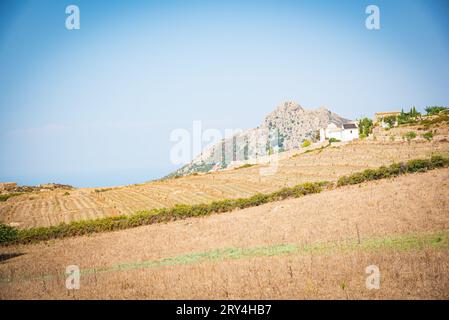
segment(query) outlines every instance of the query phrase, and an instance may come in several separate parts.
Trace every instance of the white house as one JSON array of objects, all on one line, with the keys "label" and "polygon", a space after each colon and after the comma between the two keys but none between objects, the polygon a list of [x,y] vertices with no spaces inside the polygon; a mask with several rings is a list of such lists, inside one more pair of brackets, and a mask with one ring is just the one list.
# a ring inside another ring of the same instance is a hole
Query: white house
[{"label": "white house", "polygon": [[329,139],[333,138],[337,139],[341,141],[350,141],[359,138],[359,130],[357,124],[353,123],[348,123],[344,124],[340,127],[333,123],[331,123],[325,128],[320,129],[320,142],[324,142],[325,139]]}]

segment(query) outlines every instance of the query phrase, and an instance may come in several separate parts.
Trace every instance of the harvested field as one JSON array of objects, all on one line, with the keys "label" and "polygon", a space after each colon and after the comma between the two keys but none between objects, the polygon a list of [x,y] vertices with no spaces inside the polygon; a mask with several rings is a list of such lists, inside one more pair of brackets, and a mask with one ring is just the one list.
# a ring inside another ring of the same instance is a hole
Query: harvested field
[{"label": "harvested field", "polygon": [[[406,175],[397,178],[344,187],[330,191],[222,214],[89,236],[52,241],[31,245],[20,245],[0,248],[0,298],[201,298],[205,299],[260,298],[274,299],[327,298],[347,299],[358,298],[449,298],[449,197],[449,169],[441,169],[423,173]],[[66,265],[77,264],[83,270],[80,290],[65,290],[64,272]],[[381,273],[381,287],[377,290],[368,290],[365,286],[365,267],[377,264]]]},{"label": "harvested field", "polygon": [[305,182],[325,180],[334,180],[343,175],[369,168],[374,168],[395,162],[418,158],[428,157],[433,153],[449,154],[449,143],[436,139],[432,142],[414,141],[409,143],[402,141],[379,142],[375,141],[359,141],[336,147],[332,146],[324,149],[300,154],[279,161],[277,171],[271,175],[260,175],[259,171],[263,165],[194,176],[151,182],[146,184],[112,188],[97,193],[94,189],[80,189],[71,191],[68,196],[59,190],[21,195],[0,203],[0,222],[17,224],[19,228],[56,225],[61,222],[69,222],[124,214],[129,215],[141,210],[172,206],[176,204],[190,204],[205,203],[220,199],[230,198],[247,197],[259,192],[266,193],[275,191],[284,186],[291,186]]}]

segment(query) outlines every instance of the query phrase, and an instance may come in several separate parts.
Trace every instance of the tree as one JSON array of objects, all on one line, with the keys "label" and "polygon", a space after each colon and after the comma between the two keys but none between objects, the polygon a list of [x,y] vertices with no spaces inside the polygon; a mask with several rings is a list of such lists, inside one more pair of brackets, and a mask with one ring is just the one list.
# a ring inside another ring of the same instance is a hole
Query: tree
[{"label": "tree", "polygon": [[407,132],[404,136],[404,137],[409,143],[412,139],[416,138],[416,132],[412,131],[408,131],[410,132]]},{"label": "tree", "polygon": [[395,124],[397,120],[397,117],[395,116],[388,116],[383,119],[384,122],[387,123],[389,128],[392,128]]},{"label": "tree", "polygon": [[414,118],[420,116],[421,114],[417,111],[415,106],[412,106],[409,113],[410,117]]},{"label": "tree", "polygon": [[373,121],[370,119],[366,117],[364,117],[359,120],[359,134],[362,135],[368,136],[371,132],[372,134]]},{"label": "tree", "polygon": [[449,108],[448,107],[440,106],[427,106],[426,108],[425,106],[425,110],[428,116],[429,115],[433,115],[438,114],[442,111],[447,110],[449,110]]}]

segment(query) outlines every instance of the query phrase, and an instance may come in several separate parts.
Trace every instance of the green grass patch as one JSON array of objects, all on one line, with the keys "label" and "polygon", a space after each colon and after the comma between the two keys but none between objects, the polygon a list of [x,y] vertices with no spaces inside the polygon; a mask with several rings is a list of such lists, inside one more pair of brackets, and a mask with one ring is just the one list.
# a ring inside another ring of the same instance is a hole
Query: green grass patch
[{"label": "green grass patch", "polygon": [[10,193],[8,194],[0,194],[0,202],[4,202],[8,200],[10,198],[21,195],[22,194],[24,193]]},{"label": "green grass patch", "polygon": [[[236,260],[252,258],[270,257],[290,255],[322,255],[357,252],[375,252],[383,250],[403,251],[422,250],[428,248],[433,248],[442,250],[449,249],[449,231],[446,230],[435,233],[417,234],[410,234],[386,237],[376,237],[364,239],[359,242],[354,239],[350,239],[345,241],[331,242],[316,242],[309,244],[296,244],[288,243],[269,246],[242,248],[233,247],[216,249],[210,251],[189,253],[176,256],[153,260],[123,263],[107,267],[85,269],[81,270],[81,275],[89,275],[108,272],[127,271],[142,269],[148,269],[159,268],[167,266],[186,265],[207,262]],[[62,273],[60,274],[50,274],[41,276],[17,278],[0,278],[0,283],[7,283],[23,281],[42,280],[56,280],[67,276]]]},{"label": "green grass patch", "polygon": [[426,141],[430,141],[432,140],[434,135],[433,134],[433,133],[429,131],[430,132],[427,132],[422,135],[424,139],[428,140]]},{"label": "green grass patch", "polygon": [[403,139],[404,139],[408,141],[410,141],[416,138],[417,134],[415,133],[417,132],[411,131],[407,132],[403,137]]}]

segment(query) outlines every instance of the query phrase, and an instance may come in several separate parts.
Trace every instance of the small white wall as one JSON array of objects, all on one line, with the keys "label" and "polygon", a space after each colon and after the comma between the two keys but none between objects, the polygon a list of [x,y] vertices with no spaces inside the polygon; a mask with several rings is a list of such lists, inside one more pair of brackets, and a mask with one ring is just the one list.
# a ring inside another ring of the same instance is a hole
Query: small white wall
[{"label": "small white wall", "polygon": [[342,131],[329,130],[326,133],[326,137],[327,139],[334,138],[340,140],[344,139],[343,138],[342,133]]},{"label": "small white wall", "polygon": [[325,135],[325,131],[322,127],[320,130],[320,142],[324,142],[326,137]]},{"label": "small white wall", "polygon": [[343,127],[338,127],[334,124],[332,123],[324,130],[325,129],[320,129],[320,139],[321,143],[324,139],[329,139],[333,138],[337,139],[341,141],[349,141],[360,138],[359,137],[359,130],[357,126],[357,128],[347,129],[343,129]]},{"label": "small white wall", "polygon": [[358,128],[355,128],[351,129],[344,129],[342,132],[342,141],[349,141],[360,138],[359,137],[359,130]]}]

